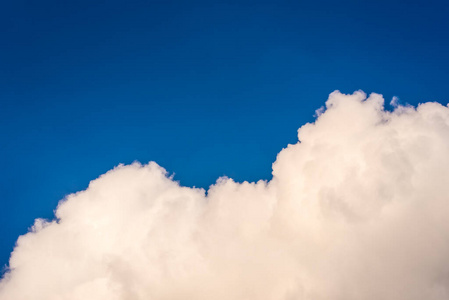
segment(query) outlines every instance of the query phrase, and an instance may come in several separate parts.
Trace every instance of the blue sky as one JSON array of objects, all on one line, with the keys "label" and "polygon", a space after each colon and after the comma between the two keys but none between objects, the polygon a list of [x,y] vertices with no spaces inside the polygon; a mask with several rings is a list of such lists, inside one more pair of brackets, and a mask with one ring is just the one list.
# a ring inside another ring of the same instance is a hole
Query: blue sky
[{"label": "blue sky", "polygon": [[18,236],[25,233],[36,217],[51,218],[56,205],[66,194],[85,189],[90,181],[120,163],[156,161],[184,185],[206,187],[224,174],[238,181],[271,178],[271,165],[279,151],[289,143],[296,143],[296,129],[303,124],[312,121],[315,110],[322,106],[329,93],[337,89],[349,94],[358,89],[383,94],[387,101],[397,95],[402,103],[415,104],[426,101],[448,102],[446,87],[449,76],[448,4],[443,1],[417,1],[410,3],[394,1],[116,1],[3,1],[0,11],[0,153],[0,264],[5,266]]}]

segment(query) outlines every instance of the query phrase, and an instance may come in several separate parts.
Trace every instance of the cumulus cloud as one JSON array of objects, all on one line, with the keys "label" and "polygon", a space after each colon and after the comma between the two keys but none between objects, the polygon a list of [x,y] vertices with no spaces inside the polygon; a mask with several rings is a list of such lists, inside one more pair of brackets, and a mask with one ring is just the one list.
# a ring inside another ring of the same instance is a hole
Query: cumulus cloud
[{"label": "cumulus cloud", "polygon": [[393,111],[384,110],[384,99],[378,94],[367,95],[360,91],[350,95],[333,92],[313,123],[304,125],[298,131],[299,142],[282,150],[273,165],[273,179],[269,181],[236,183],[232,179],[221,178],[208,191],[181,186],[168,177],[166,171],[155,163],[121,165],[92,181],[86,190],[70,195],[59,204],[54,221],[37,220],[31,232],[19,238],[10,259],[10,270],[0,283],[0,300],[64,300],[217,299],[377,300],[382,299],[407,300],[449,300],[449,108],[436,103],[425,103],[416,107],[396,105]]}]

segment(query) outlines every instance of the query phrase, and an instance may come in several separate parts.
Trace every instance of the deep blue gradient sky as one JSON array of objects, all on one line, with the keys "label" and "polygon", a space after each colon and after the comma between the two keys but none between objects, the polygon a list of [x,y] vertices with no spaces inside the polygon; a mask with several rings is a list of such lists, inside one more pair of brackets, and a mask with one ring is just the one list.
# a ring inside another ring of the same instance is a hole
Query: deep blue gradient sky
[{"label": "deep blue gradient sky", "polygon": [[299,126],[314,119],[313,114],[336,88],[348,94],[356,90],[382,93],[387,101],[397,95],[403,103],[415,104],[426,101],[448,102],[446,87],[449,76],[449,5],[444,1],[397,2],[390,1],[114,1],[2,1],[0,11],[0,265],[5,265],[18,235],[26,233],[36,217],[51,218],[56,205],[66,194],[85,189],[90,181],[120,163],[157,161],[184,185],[206,187],[224,174],[238,181],[271,178],[271,165],[279,151],[289,143],[296,143],[296,131]]}]

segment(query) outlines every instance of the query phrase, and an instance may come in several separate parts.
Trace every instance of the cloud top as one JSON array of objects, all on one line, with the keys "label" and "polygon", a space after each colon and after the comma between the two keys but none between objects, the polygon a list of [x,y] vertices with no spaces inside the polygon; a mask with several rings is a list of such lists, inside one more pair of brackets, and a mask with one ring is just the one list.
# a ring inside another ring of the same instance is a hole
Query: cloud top
[{"label": "cloud top", "polygon": [[302,126],[298,131],[299,142],[282,150],[273,165],[273,179],[269,181],[236,183],[232,179],[221,178],[207,190],[179,186],[157,163],[121,165],[92,181],[86,190],[70,195],[59,203],[54,221],[37,220],[29,233],[19,238],[10,260],[10,269],[0,283],[0,299],[73,300],[77,299],[96,300],[184,299],[363,300],[393,299],[398,300],[444,300],[449,298],[449,158],[449,108],[436,103],[424,103],[415,108],[394,103],[394,111],[385,111],[382,95],[372,94],[368,97],[361,91],[346,95],[336,91],[330,95],[325,107],[318,112],[316,122]]}]

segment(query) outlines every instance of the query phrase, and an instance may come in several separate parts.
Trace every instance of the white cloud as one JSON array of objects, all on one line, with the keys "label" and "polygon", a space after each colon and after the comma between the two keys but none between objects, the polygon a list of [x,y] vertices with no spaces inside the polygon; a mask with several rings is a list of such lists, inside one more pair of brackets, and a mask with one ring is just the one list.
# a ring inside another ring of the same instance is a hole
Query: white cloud
[{"label": "white cloud", "polygon": [[119,166],[91,182],[87,190],[69,196],[56,208],[57,221],[48,222],[37,220],[32,232],[20,237],[10,259],[11,270],[0,284],[0,300],[112,299],[123,300],[158,299],[242,299],[373,300],[384,299],[407,300],[447,300],[449,294],[449,109],[437,103],[425,103],[416,108],[397,105],[393,112],[383,110],[384,99],[375,93],[368,97],[360,91],[350,95],[333,92],[315,123],[303,125],[298,131],[299,142],[282,150],[273,166],[273,178],[270,182],[236,183],[231,179],[221,179],[210,188],[206,197],[204,190],[179,186],[155,163]]}]

